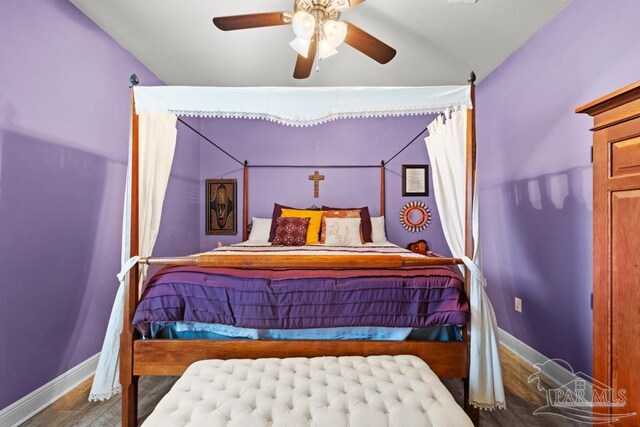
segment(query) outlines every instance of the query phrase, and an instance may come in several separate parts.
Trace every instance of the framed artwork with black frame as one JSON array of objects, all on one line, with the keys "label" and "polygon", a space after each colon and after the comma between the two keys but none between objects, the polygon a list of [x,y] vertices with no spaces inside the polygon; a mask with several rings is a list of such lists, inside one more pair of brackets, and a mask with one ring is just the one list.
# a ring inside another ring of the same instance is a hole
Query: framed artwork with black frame
[{"label": "framed artwork with black frame", "polygon": [[206,235],[237,235],[237,179],[207,179],[205,184],[206,208],[205,218],[206,230]]},{"label": "framed artwork with black frame", "polygon": [[402,196],[429,196],[429,186],[428,165],[402,165]]}]

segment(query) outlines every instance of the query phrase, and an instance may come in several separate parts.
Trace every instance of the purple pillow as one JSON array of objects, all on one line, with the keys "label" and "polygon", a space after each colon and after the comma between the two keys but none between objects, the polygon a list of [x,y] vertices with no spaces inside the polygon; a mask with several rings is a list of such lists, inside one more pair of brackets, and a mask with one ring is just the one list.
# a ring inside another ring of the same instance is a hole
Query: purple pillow
[{"label": "purple pillow", "polygon": [[323,206],[322,209],[325,210],[356,210],[360,211],[361,225],[363,235],[365,242],[372,242],[372,226],[370,213],[368,207],[356,208],[342,208]]},{"label": "purple pillow", "polygon": [[300,217],[296,218],[292,217],[279,217],[277,220],[277,227],[275,236],[271,246],[302,246],[306,244],[307,232],[310,218],[306,217]]},{"label": "purple pillow", "polygon": [[277,219],[281,217],[282,209],[296,209],[290,207],[274,203],[274,207],[272,216],[272,220],[269,238],[268,241],[273,243],[278,225]]}]

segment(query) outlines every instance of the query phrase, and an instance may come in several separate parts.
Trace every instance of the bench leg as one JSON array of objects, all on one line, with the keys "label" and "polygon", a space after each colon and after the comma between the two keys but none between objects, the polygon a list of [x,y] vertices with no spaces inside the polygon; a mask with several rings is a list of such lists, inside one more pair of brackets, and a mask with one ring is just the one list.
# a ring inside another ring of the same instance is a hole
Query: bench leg
[{"label": "bench leg", "polygon": [[466,413],[471,420],[474,426],[479,426],[480,422],[480,410],[477,408],[469,404],[469,378],[463,378],[464,392],[464,409]]}]

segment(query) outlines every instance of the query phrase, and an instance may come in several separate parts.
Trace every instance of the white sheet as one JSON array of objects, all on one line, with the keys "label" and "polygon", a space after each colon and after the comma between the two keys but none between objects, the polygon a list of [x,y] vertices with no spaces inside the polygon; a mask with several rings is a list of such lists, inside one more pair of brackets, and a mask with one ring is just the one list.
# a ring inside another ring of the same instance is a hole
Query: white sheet
[{"label": "white sheet", "polygon": [[320,244],[291,247],[274,246],[269,242],[256,242],[247,241],[229,246],[223,246],[200,254],[218,254],[227,252],[237,255],[243,255],[258,256],[266,254],[273,255],[334,255],[338,256],[345,255],[366,255],[373,256],[389,254],[405,257],[423,257],[423,255],[415,253],[390,242],[366,243],[359,246],[329,246]]},{"label": "white sheet", "polygon": [[[364,247],[388,247],[409,251],[395,244],[388,241],[381,241],[379,242],[368,242],[361,245]],[[236,244],[229,245],[231,247],[256,246],[272,246],[272,243],[265,240],[263,241],[247,241]],[[323,247],[322,243],[317,245],[306,245],[303,247],[321,248]]]}]

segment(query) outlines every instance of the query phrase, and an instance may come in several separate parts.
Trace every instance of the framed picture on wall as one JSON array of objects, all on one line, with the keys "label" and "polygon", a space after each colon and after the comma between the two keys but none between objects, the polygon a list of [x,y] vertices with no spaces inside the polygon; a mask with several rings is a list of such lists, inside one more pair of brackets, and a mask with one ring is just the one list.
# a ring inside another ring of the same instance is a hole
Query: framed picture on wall
[{"label": "framed picture on wall", "polygon": [[205,215],[206,231],[207,235],[237,235],[237,179],[207,179],[205,185],[205,192],[206,202],[205,207],[206,211]]},{"label": "framed picture on wall", "polygon": [[402,165],[402,196],[429,196],[429,188],[428,165]]}]

